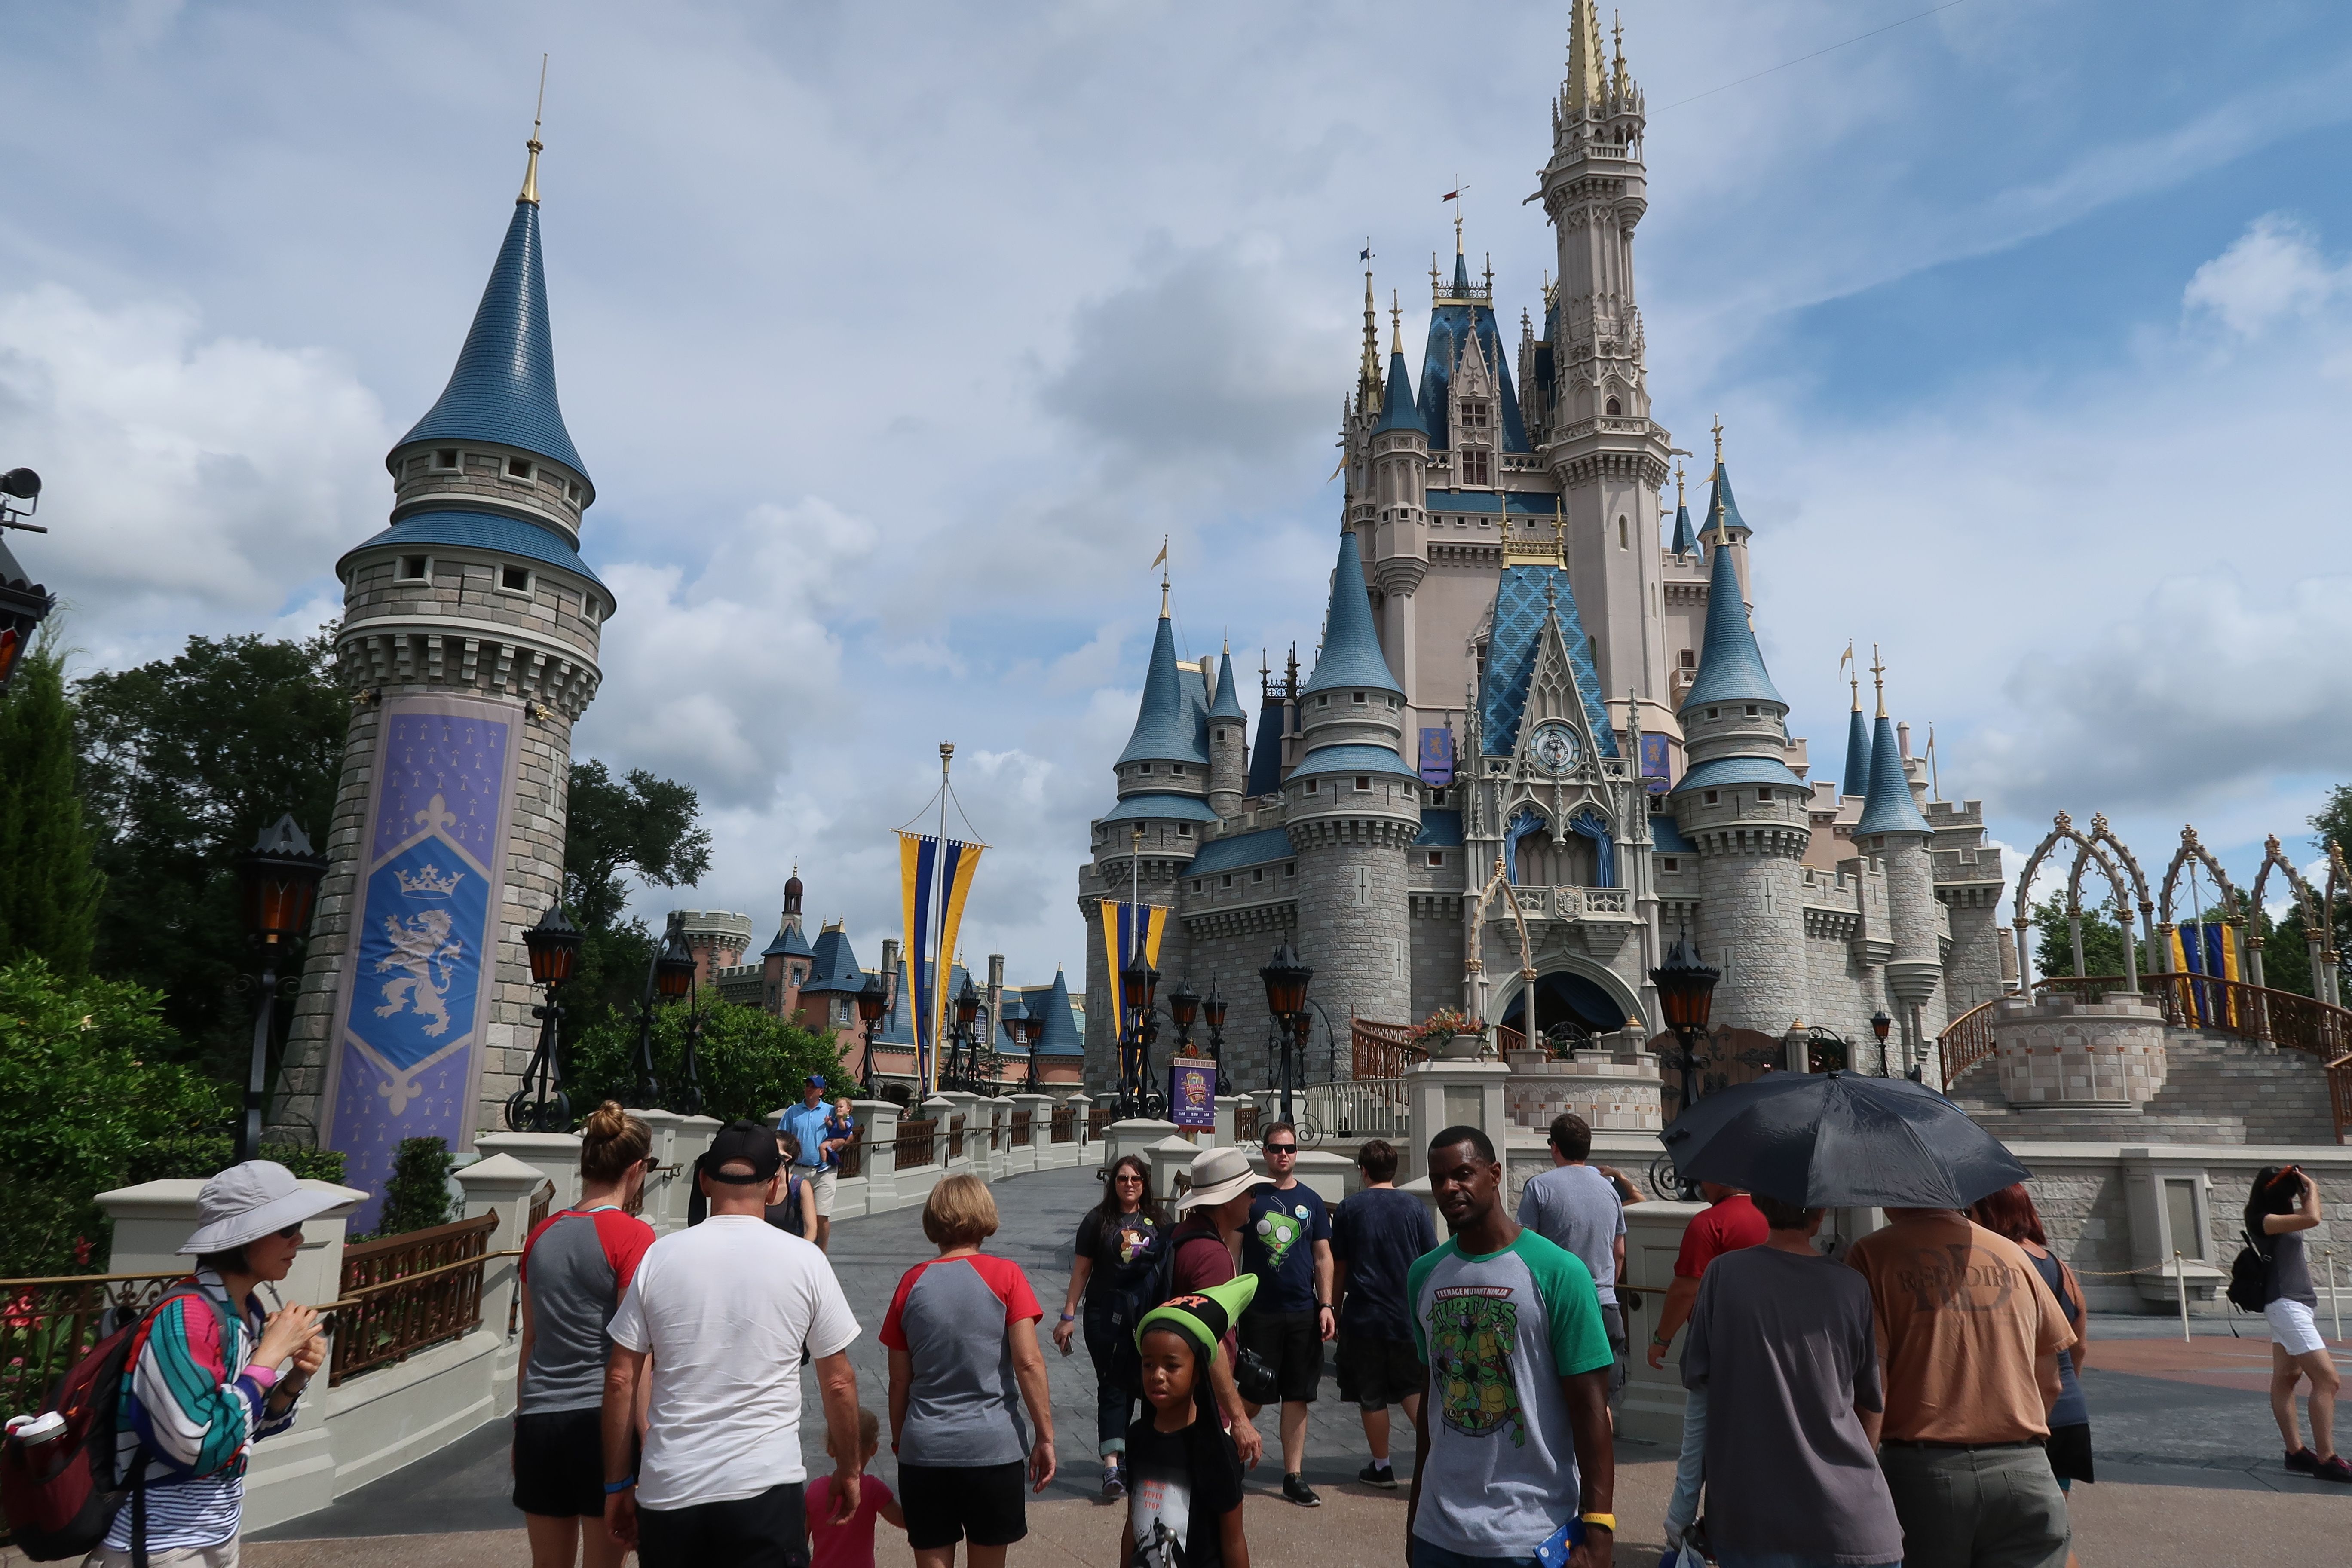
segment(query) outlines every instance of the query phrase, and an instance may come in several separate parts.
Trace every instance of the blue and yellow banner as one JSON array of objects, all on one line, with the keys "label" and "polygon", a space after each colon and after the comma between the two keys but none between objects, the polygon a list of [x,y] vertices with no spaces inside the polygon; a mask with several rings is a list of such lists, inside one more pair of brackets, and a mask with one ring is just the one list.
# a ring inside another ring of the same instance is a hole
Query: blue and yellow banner
[{"label": "blue and yellow banner", "polygon": [[924,1095],[936,1088],[936,1046],[944,1035],[947,971],[976,868],[985,846],[901,831],[902,897],[910,1024],[915,1042],[917,1077]]},{"label": "blue and yellow banner", "polygon": [[1133,956],[1139,930],[1146,961],[1156,968],[1168,911],[1167,907],[1104,900],[1100,902],[1102,937],[1108,961],[1113,1029],[1123,1029],[1125,1015],[1121,971]]},{"label": "blue and yellow banner", "polygon": [[[2177,926],[2171,937],[2171,963],[2176,972],[2233,982],[2241,979],[2236,951],[2225,921],[2190,921]],[[2189,981],[2186,987],[2197,1024],[2233,1026],[2231,1001],[2225,987]]]}]

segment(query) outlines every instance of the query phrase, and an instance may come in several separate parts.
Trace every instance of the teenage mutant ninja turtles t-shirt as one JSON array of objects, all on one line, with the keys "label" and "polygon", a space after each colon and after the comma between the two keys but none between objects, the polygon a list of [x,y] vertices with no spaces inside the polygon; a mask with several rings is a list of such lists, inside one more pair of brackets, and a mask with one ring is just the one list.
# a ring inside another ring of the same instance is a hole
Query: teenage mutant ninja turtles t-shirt
[{"label": "teenage mutant ninja turtles t-shirt", "polygon": [[1314,1269],[1314,1242],[1330,1240],[1331,1229],[1328,1208],[1318,1194],[1302,1182],[1283,1190],[1267,1184],[1255,1192],[1243,1234],[1243,1268],[1256,1275],[1260,1282],[1250,1310],[1257,1311],[1307,1312],[1318,1306]]},{"label": "teenage mutant ninja turtles t-shirt", "polygon": [[1244,1502],[1243,1470],[1233,1440],[1215,1422],[1197,1417],[1181,1432],[1160,1433],[1148,1406],[1145,1416],[1130,1425],[1126,1439],[1129,1514],[1136,1568],[1218,1568],[1222,1563],[1222,1518]]}]

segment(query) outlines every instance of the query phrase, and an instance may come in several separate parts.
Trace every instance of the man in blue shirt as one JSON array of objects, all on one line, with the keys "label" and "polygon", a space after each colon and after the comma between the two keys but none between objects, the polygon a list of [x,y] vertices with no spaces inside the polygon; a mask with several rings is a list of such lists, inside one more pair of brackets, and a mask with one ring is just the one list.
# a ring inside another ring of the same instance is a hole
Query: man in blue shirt
[{"label": "man in blue shirt", "polygon": [[803,1103],[782,1113],[778,1129],[794,1135],[800,1149],[795,1164],[814,1196],[817,1215],[816,1233],[812,1239],[823,1249],[829,1247],[830,1220],[835,1198],[836,1173],[826,1149],[827,1128],[833,1113],[825,1102],[825,1079],[813,1073],[805,1080]]},{"label": "man in blue shirt", "polygon": [[[1258,1291],[1238,1324],[1240,1348],[1255,1353],[1272,1370],[1282,1405],[1279,1422],[1284,1457],[1283,1496],[1301,1506],[1318,1507],[1320,1500],[1302,1474],[1308,1404],[1315,1400],[1324,1362],[1324,1344],[1337,1335],[1332,1290],[1334,1267],[1328,1211],[1320,1196],[1296,1178],[1298,1141],[1292,1124],[1277,1121],[1264,1132],[1262,1146],[1272,1184],[1257,1188],[1243,1232],[1242,1268],[1258,1277]],[[1260,1405],[1244,1405],[1254,1421]]]}]

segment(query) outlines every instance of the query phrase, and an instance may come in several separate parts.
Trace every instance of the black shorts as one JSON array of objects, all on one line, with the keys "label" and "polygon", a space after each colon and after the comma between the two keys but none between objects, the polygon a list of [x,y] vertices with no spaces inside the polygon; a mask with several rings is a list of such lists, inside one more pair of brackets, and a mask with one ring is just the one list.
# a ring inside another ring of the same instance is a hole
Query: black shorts
[{"label": "black shorts", "polygon": [[2084,1422],[2053,1427],[2045,1446],[2053,1475],[2062,1479],[2095,1483],[2089,1424]]},{"label": "black shorts", "polygon": [[1342,1331],[1338,1342],[1337,1368],[1339,1398],[1369,1411],[1380,1410],[1423,1392],[1426,1373],[1412,1342],[1370,1333]]},{"label": "black shorts", "polygon": [[1238,1346],[1255,1353],[1276,1372],[1278,1396],[1284,1403],[1315,1401],[1324,1364],[1324,1345],[1320,1335],[1319,1310],[1312,1310],[1304,1312],[1245,1311],[1238,1327]]},{"label": "black shorts", "polygon": [[807,1568],[811,1559],[803,1482],[782,1483],[752,1497],[660,1510],[641,1508],[638,1511],[640,1568]]},{"label": "black shorts", "polygon": [[899,1465],[899,1501],[905,1516],[908,1546],[917,1551],[946,1548],[965,1538],[977,1546],[1005,1546],[1025,1538],[1026,1460],[983,1467]]},{"label": "black shorts", "polygon": [[512,1505],[526,1514],[555,1518],[587,1516],[601,1519],[604,1512],[601,1405],[579,1409],[523,1415],[516,1420],[513,1438]]}]

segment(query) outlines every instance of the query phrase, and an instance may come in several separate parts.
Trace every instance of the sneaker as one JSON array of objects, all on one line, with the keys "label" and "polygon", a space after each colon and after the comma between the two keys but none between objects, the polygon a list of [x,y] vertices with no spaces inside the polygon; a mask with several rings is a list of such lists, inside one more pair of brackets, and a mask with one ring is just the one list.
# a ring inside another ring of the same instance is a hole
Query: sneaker
[{"label": "sneaker", "polygon": [[1100,1496],[1106,1501],[1116,1500],[1125,1496],[1127,1491],[1123,1477],[1123,1467],[1116,1464],[1106,1464],[1104,1468]]},{"label": "sneaker", "polygon": [[1321,1499],[1305,1481],[1301,1473],[1286,1473],[1284,1478],[1282,1490],[1286,1499],[1302,1507],[1320,1507]]},{"label": "sneaker", "polygon": [[1399,1483],[1391,1466],[1369,1464],[1359,1472],[1359,1480],[1365,1484],[1384,1489],[1397,1489]]},{"label": "sneaker", "polygon": [[2348,1463],[2341,1455],[2336,1455],[2318,1462],[2312,1473],[2315,1478],[2335,1482],[2352,1483],[2352,1463]]},{"label": "sneaker", "polygon": [[2315,1476],[2318,1471],[2320,1463],[2315,1451],[2307,1447],[2302,1447],[2284,1455],[2284,1468],[2291,1472]]}]

